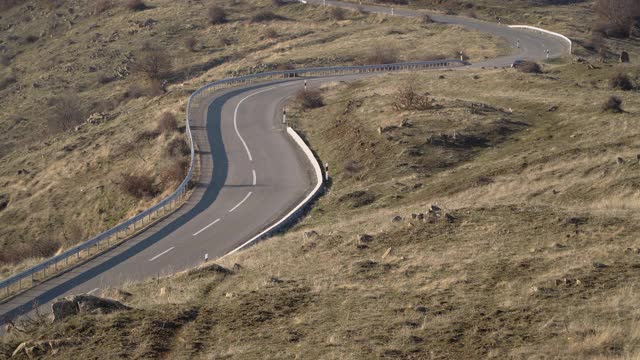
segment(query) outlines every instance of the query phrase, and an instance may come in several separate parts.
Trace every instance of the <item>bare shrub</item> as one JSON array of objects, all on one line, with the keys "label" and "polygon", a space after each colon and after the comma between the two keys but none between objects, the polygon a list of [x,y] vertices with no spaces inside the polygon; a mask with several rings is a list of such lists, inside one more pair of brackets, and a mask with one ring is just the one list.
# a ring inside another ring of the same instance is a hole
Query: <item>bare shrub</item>
[{"label": "bare shrub", "polygon": [[1,55],[0,58],[0,64],[4,66],[9,66],[11,63],[12,58],[8,55]]},{"label": "bare shrub", "polygon": [[534,73],[539,74],[537,73],[542,73],[542,69],[540,65],[535,62],[527,61],[517,67],[517,71],[524,73]]},{"label": "bare shrub", "polygon": [[147,9],[148,7],[144,2],[143,0],[128,0],[125,2],[125,6],[128,10],[135,11],[143,11]]},{"label": "bare shrub", "polygon": [[625,38],[630,36],[633,24],[635,23],[635,18],[640,16],[640,2],[636,0],[597,0],[595,3],[595,10],[601,18],[603,22],[597,28],[607,36]]},{"label": "bare shrub", "polygon": [[421,17],[421,22],[424,24],[429,24],[434,23],[433,19],[428,15],[426,14]]},{"label": "bare shrub", "polygon": [[609,79],[609,86],[614,89],[618,89],[626,91],[633,90],[634,86],[629,76],[625,74],[621,73],[617,73]]},{"label": "bare shrub", "polygon": [[276,66],[276,70],[279,71],[294,70],[295,68],[294,64],[290,62],[285,62],[287,63],[281,63]]},{"label": "bare shrub", "polygon": [[150,80],[146,89],[146,94],[153,97],[162,95],[162,94],[166,93],[166,89],[165,87],[166,81],[163,80],[153,79],[151,80]]},{"label": "bare shrub", "polygon": [[98,15],[112,8],[113,6],[113,1],[111,0],[96,0],[94,3],[92,12],[94,15]]},{"label": "bare shrub", "polygon": [[70,130],[84,122],[85,117],[85,113],[81,105],[80,99],[76,96],[69,95],[51,99],[49,102],[51,104],[50,115],[48,119],[48,127],[52,132],[66,131]]},{"label": "bare shrub", "polygon": [[620,113],[624,111],[621,106],[622,106],[623,101],[620,97],[616,96],[610,96],[605,102],[602,106],[602,110],[605,111],[616,113]]},{"label": "bare shrub", "polygon": [[264,22],[276,20],[281,20],[284,18],[268,10],[261,10],[253,15],[251,19],[251,21],[255,23],[260,22]]},{"label": "bare shrub", "polygon": [[304,109],[311,109],[320,107],[324,106],[324,101],[322,95],[320,91],[316,89],[309,89],[305,90],[301,89],[295,94],[295,101]]},{"label": "bare shrub", "polygon": [[165,187],[171,184],[178,184],[182,182],[187,176],[190,162],[190,160],[186,158],[172,160],[171,164],[165,167],[161,171],[160,178],[162,183]]},{"label": "bare shrub", "polygon": [[189,36],[184,39],[184,45],[186,49],[192,52],[196,51],[197,45],[198,45],[198,41],[195,37],[191,36]]},{"label": "bare shrub", "polygon": [[99,84],[104,85],[109,83],[115,80],[115,77],[103,73],[98,75],[97,80]]},{"label": "bare shrub", "polygon": [[263,31],[263,35],[265,38],[274,39],[278,38],[279,36],[278,32],[274,29],[272,28],[268,28]]},{"label": "bare shrub", "polygon": [[139,199],[147,197],[152,197],[158,194],[158,190],[154,183],[154,177],[147,175],[142,175],[122,174],[121,179],[120,186],[122,190],[129,195]]},{"label": "bare shrub", "polygon": [[169,55],[163,50],[151,48],[153,49],[145,49],[139,52],[135,66],[135,70],[150,79],[161,79],[167,76],[170,72],[172,67]]},{"label": "bare shrub", "polygon": [[127,90],[123,93],[123,100],[126,99],[128,100],[132,99],[136,99],[145,96],[145,89],[137,83],[130,85]]},{"label": "bare shrub", "polygon": [[432,108],[431,100],[428,93],[422,94],[418,94],[412,84],[407,84],[397,89],[393,97],[392,104],[393,109],[398,111],[413,110],[426,110]]},{"label": "bare shrub", "polygon": [[4,90],[5,89],[10,85],[17,82],[17,79],[14,73],[11,74],[6,76],[1,79],[0,80],[0,91]]},{"label": "bare shrub", "polygon": [[350,160],[344,163],[344,171],[349,174],[353,175],[361,171],[362,167],[357,161],[353,160]]},{"label": "bare shrub", "polygon": [[25,42],[28,43],[34,43],[39,40],[39,37],[35,35],[27,35],[25,38]]},{"label": "bare shrub", "polygon": [[226,16],[227,16],[225,11],[222,7],[218,6],[212,6],[208,8],[208,10],[207,15],[209,23],[213,25],[217,24],[221,24],[227,21]]},{"label": "bare shrub", "polygon": [[276,7],[280,7],[286,5],[288,2],[285,0],[271,0],[272,5]]},{"label": "bare shrub", "polygon": [[177,157],[189,155],[191,151],[189,144],[182,138],[178,137],[171,140],[167,145],[166,150],[166,154],[171,157]]},{"label": "bare shrub", "polygon": [[343,20],[347,17],[346,16],[347,13],[345,9],[338,7],[331,7],[331,9],[329,11],[330,16],[335,20],[339,20],[337,21]]},{"label": "bare shrub", "polygon": [[364,59],[364,64],[389,64],[397,62],[398,60],[394,49],[380,45],[376,45],[369,50]]},{"label": "bare shrub", "polygon": [[176,118],[174,114],[170,112],[163,112],[159,117],[157,121],[157,131],[162,134],[162,133],[175,132],[178,128],[177,122]]}]

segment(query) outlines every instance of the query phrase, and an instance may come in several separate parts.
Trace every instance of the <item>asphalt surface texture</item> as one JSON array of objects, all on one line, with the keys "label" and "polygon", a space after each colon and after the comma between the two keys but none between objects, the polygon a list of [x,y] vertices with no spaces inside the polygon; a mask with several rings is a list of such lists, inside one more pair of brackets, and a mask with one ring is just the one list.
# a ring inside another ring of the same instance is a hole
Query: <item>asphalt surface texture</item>
[{"label": "asphalt surface texture", "polygon": [[[206,256],[211,262],[244,244],[293,209],[315,187],[311,164],[296,144],[290,139],[282,122],[282,105],[302,87],[304,78],[281,80],[218,91],[212,94],[193,110],[192,129],[201,162],[198,182],[191,196],[184,205],[134,237],[88,261],[46,281],[0,304],[0,324],[40,307],[44,310],[56,298],[70,294],[93,293],[100,289],[120,286],[126,282],[137,281],[170,274],[202,264]],[[504,25],[457,17],[431,14],[431,19],[437,22],[456,24],[504,38],[513,45],[514,54],[473,64],[469,67],[507,67],[516,59],[540,60],[546,58],[546,50],[554,57],[568,54],[568,45],[563,39],[527,30],[513,29]],[[307,79],[309,86],[319,86],[322,82],[352,79],[372,74]],[[394,8],[394,16],[421,17],[423,12]],[[375,6],[361,6],[365,11],[391,14],[390,8]],[[327,5],[356,9],[359,5],[326,0]],[[322,0],[312,0],[308,3],[322,4]]]}]

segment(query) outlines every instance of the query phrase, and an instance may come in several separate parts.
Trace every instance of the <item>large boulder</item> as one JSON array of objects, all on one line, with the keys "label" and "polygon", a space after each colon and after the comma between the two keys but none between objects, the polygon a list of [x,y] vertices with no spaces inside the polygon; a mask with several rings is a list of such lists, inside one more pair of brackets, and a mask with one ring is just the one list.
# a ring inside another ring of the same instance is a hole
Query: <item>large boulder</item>
[{"label": "large boulder", "polygon": [[52,305],[53,321],[60,321],[72,316],[80,314],[107,314],[116,311],[127,310],[131,308],[115,300],[107,299],[91,295],[82,295],[72,295],[56,300]]}]

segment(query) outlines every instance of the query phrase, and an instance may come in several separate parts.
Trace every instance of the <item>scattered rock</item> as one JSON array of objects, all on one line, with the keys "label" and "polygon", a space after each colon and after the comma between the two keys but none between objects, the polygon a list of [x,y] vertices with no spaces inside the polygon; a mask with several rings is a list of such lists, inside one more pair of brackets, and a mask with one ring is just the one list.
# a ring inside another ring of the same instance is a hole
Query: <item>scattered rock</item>
[{"label": "scattered rock", "polygon": [[1,211],[5,210],[8,206],[9,202],[9,195],[5,194],[0,194],[0,211]]},{"label": "scattered rock", "polygon": [[405,128],[409,128],[413,126],[408,118],[404,118],[401,123],[401,127]]},{"label": "scattered rock", "polygon": [[628,52],[624,51],[622,51],[620,55],[619,60],[622,63],[628,63],[630,62],[630,58]]},{"label": "scattered rock", "polygon": [[603,263],[598,262],[594,262],[593,265],[594,268],[599,269],[604,269],[609,267],[609,266]]},{"label": "scattered rock", "polygon": [[566,246],[562,244],[558,243],[552,243],[550,247],[553,249],[561,249],[566,248]]},{"label": "scattered rock", "polygon": [[129,310],[130,308],[117,301],[109,299],[106,299],[91,295],[72,295],[59,299],[58,299],[52,304],[53,320],[54,322],[63,320],[71,316],[79,314],[107,314],[116,311]]},{"label": "scattered rock", "polygon": [[303,236],[304,240],[315,240],[319,238],[319,234],[314,230],[309,231],[305,232],[304,232]]},{"label": "scattered rock", "polygon": [[404,219],[401,216],[397,215],[392,218],[392,222],[400,222]]},{"label": "scattered rock", "polygon": [[424,314],[428,312],[428,310],[425,306],[417,305],[418,306],[414,306],[413,310],[420,313]]},{"label": "scattered rock", "polygon": [[271,277],[270,280],[271,283],[275,283],[277,284],[285,282],[277,277]]},{"label": "scattered rock", "polygon": [[225,297],[227,298],[231,298],[235,297],[235,294],[230,292],[226,292],[228,293],[225,293]]},{"label": "scattered rock", "polygon": [[441,211],[442,209],[438,206],[434,204],[432,204],[429,209],[430,214],[431,213],[435,213]]},{"label": "scattered rock", "polygon": [[445,213],[445,220],[446,218],[447,222],[452,223],[457,219],[452,215],[448,213]]},{"label": "scattered rock", "polygon": [[554,105],[550,107],[546,110],[549,112],[553,112],[557,111],[559,107],[556,105]]},{"label": "scattered rock", "polygon": [[637,247],[635,248],[628,247],[625,251],[626,252],[631,253],[629,252],[636,253],[640,253],[640,248]]},{"label": "scattered rock", "polygon": [[625,163],[625,161],[623,157],[618,156],[617,158],[616,156],[616,163],[619,165],[621,165]]},{"label": "scattered rock", "polygon": [[232,268],[233,271],[236,272],[243,268],[242,267],[240,264],[236,263],[235,262]]},{"label": "scattered rock", "polygon": [[368,234],[358,234],[356,238],[359,243],[368,243],[372,241],[374,237]]},{"label": "scattered rock", "polygon": [[582,282],[581,281],[577,279],[563,278],[564,279],[556,279],[555,281],[555,285],[556,287],[563,286],[568,287],[582,284]]},{"label": "scattered rock", "polygon": [[32,340],[23,342],[13,351],[12,357],[17,357],[21,355],[26,355],[30,359],[39,358],[49,353],[53,354],[57,353],[58,349],[65,346],[78,344],[81,340],[79,339],[66,338],[68,339],[46,340]]}]

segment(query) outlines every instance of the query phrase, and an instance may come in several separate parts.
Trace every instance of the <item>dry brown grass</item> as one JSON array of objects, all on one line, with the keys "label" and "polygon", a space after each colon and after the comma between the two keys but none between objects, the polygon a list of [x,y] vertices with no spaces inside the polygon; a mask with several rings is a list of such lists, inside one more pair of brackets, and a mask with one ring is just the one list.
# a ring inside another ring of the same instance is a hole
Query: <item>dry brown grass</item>
[{"label": "dry brown grass", "polygon": [[[609,95],[608,80],[618,70],[613,66],[591,71],[585,64],[549,66],[546,76],[532,77],[509,69],[478,72],[436,72],[388,76],[350,83],[334,83],[324,86],[325,105],[322,109],[290,112],[292,123],[302,131],[323,160],[333,165],[332,186],[306,218],[289,233],[269,239],[219,262],[232,274],[209,268],[124,287],[133,295],[124,301],[137,310],[108,316],[74,318],[66,323],[37,329],[32,337],[45,337],[52,333],[84,339],[84,344],[67,346],[59,353],[68,357],[86,357],[98,343],[105,357],[115,356],[124,346],[114,340],[132,333],[149,334],[151,324],[173,324],[164,331],[127,339],[128,351],[172,358],[212,358],[230,356],[242,358],[370,358],[380,357],[613,359],[640,356],[639,314],[635,300],[640,294],[637,262],[640,245],[637,240],[640,197],[634,187],[640,143],[634,113],[640,110],[639,95],[625,93],[627,112],[615,115],[601,112],[596,99]],[[426,110],[392,111],[394,91],[411,79],[418,93],[430,92],[438,105]],[[375,194],[376,201],[357,207],[344,206],[338,199],[358,191]],[[10,352],[18,344],[22,334],[2,345]],[[439,133],[459,135],[440,143]],[[443,210],[429,214],[430,204],[436,204]],[[424,213],[424,221],[411,215]],[[484,136],[485,142],[468,142]],[[363,243],[360,234],[371,235]],[[627,160],[617,165],[616,156]],[[585,86],[594,79],[597,87]],[[319,235],[304,235],[312,229]]]}]

